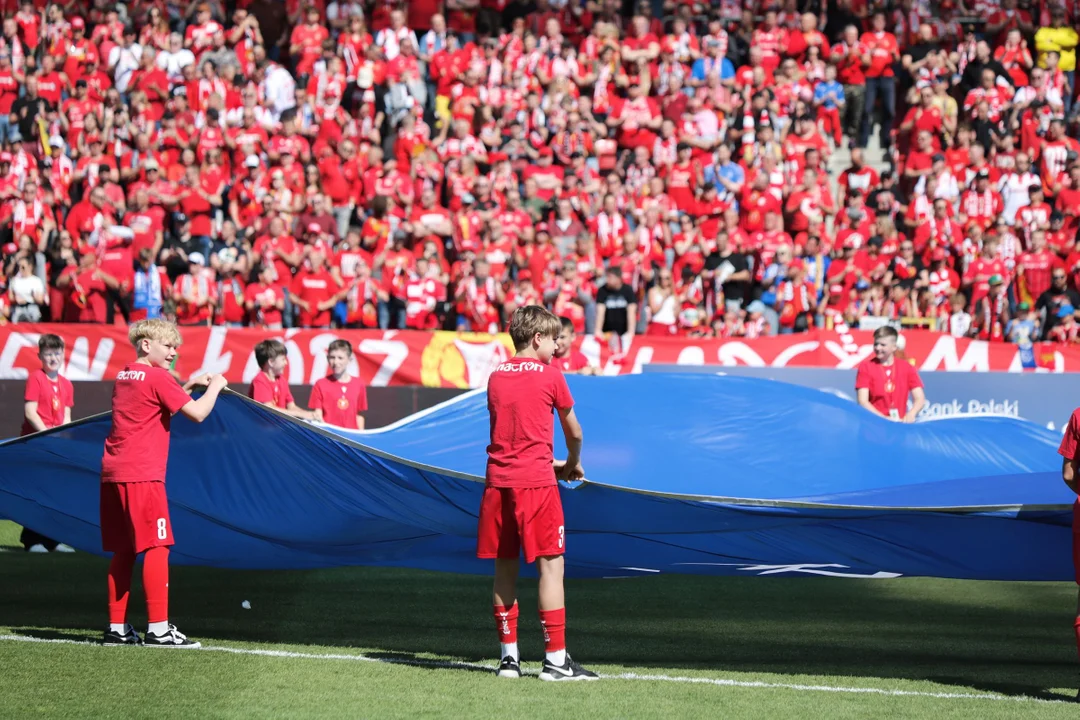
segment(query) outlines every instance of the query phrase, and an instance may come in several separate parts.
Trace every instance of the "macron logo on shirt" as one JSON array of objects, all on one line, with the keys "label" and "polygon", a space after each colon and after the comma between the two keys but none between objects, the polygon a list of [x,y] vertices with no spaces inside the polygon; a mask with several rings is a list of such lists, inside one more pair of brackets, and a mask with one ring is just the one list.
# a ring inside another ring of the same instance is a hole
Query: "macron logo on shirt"
[{"label": "macron logo on shirt", "polygon": [[546,369],[543,364],[531,362],[518,363],[506,362],[497,366],[496,371],[505,372],[526,372],[535,371],[542,372]]},{"label": "macron logo on shirt", "polygon": [[116,380],[119,381],[125,380],[140,381],[145,381],[145,372],[132,370],[122,370],[117,375]]}]

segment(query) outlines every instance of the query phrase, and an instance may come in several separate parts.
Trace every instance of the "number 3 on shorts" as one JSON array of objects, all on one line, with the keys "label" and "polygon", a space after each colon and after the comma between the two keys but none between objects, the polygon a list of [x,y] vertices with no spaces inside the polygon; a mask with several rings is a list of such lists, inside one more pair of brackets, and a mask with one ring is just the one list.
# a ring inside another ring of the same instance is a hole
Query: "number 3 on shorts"
[{"label": "number 3 on shorts", "polygon": [[[167,521],[165,518],[159,518],[157,521],[157,533],[158,539],[164,540],[168,538]],[[560,548],[561,546],[561,539],[560,541]]]},{"label": "number 3 on shorts", "polygon": [[558,541],[558,548],[561,549],[564,547],[565,539],[565,526],[559,526],[558,531],[559,538]]}]

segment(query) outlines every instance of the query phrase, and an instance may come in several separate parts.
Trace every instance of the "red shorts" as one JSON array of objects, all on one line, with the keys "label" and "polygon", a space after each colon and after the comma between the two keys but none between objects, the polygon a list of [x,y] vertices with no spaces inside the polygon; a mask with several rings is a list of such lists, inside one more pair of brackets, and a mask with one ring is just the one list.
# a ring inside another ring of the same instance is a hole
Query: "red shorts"
[{"label": "red shorts", "polygon": [[526,562],[533,563],[539,557],[563,555],[565,548],[565,533],[564,520],[558,485],[535,488],[485,488],[479,515],[477,557],[483,559],[517,559],[524,550]]},{"label": "red shorts", "polygon": [[103,549],[108,552],[120,552],[131,549],[137,554],[154,547],[174,545],[164,481],[132,483],[101,483],[100,506],[101,529]]}]

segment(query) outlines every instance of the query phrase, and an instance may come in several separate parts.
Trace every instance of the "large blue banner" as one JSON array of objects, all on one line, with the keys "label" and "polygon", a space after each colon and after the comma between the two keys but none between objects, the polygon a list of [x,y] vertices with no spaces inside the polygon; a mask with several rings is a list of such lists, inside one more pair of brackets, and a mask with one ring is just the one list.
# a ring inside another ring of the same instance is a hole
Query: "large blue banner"
[{"label": "large blue banner", "polygon": [[[870,415],[844,399],[793,385],[753,378],[651,374],[610,378],[569,378],[585,433],[584,465],[590,482],[562,490],[567,529],[568,573],[575,576],[618,577],[670,572],[717,574],[812,574],[883,577],[909,575],[1006,580],[1071,580],[1071,494],[1061,482],[1056,433],[1026,422],[990,416],[901,426]],[[224,395],[212,417],[200,426],[179,418],[174,422],[168,484],[176,544],[172,557],[180,563],[236,568],[305,568],[355,564],[411,566],[455,572],[489,572],[491,563],[473,558],[488,431],[486,395],[476,391],[382,431],[341,433],[299,422],[233,394]],[[111,419],[103,416],[0,445],[0,514],[88,552],[100,552],[98,505],[100,457]]]},{"label": "large blue banner", "polygon": [[[998,415],[1024,419],[1052,430],[1063,430],[1073,410],[1080,405],[1080,373],[1047,373],[951,372],[920,372],[927,397],[927,405],[919,416],[920,420],[976,415]],[[765,378],[816,389],[855,401],[855,370],[791,367],[756,367],[744,366],[720,367],[673,365],[643,365],[643,372],[713,374]]]}]

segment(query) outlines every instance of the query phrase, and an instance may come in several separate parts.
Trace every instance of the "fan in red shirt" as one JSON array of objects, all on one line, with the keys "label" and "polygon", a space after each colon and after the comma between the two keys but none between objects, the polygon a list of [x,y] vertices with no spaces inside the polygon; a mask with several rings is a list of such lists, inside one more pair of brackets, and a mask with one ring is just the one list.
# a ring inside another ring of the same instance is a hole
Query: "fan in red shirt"
[{"label": "fan in red shirt", "polygon": [[[886,326],[877,329],[874,334],[874,356],[862,362],[858,368],[855,386],[857,391],[859,405],[877,415],[891,420],[913,423],[925,404],[925,395],[922,382],[916,369],[906,361],[895,357],[899,335],[894,328]],[[909,393],[912,400],[910,411],[908,407]]]},{"label": "fan in red shirt", "polygon": [[290,284],[289,291],[293,304],[299,308],[299,323],[301,327],[325,328],[330,326],[331,310],[343,296],[341,288],[326,267],[324,253],[320,250],[313,250],[308,256],[309,267],[298,272]]},{"label": "fan in red shirt", "polygon": [[275,338],[261,341],[254,349],[255,358],[260,371],[253,379],[248,390],[248,397],[258,402],[300,419],[313,419],[313,413],[298,407],[291,392],[285,372],[288,351],[283,343]]},{"label": "fan in red shirt", "polygon": [[[557,479],[577,480],[585,477],[580,462],[582,431],[575,414],[572,397],[563,374],[550,365],[562,326],[558,317],[536,305],[515,309],[509,331],[516,350],[515,357],[496,366],[488,381],[488,405],[491,431],[484,492],[479,514],[477,558],[495,560],[493,611],[501,645],[499,677],[521,678],[517,638],[517,578],[522,551],[527,563],[536,563],[539,576],[539,615],[544,632],[546,656],[540,678],[547,681],[592,680],[598,677],[573,662],[566,650],[562,577],[564,565],[565,529]],[[554,414],[558,413],[567,447],[567,459],[561,463],[553,459]]]},{"label": "fan in red shirt", "polygon": [[320,13],[316,6],[312,5],[307,8],[306,15],[306,24],[297,26],[293,29],[290,39],[290,53],[296,60],[295,72],[299,76],[311,74],[317,61],[321,58],[323,42],[329,38],[329,32],[320,22]]},{"label": "fan in red shirt", "polygon": [[[169,370],[175,360],[181,337],[175,325],[156,318],[133,323],[128,334],[138,357],[116,374],[112,397],[112,426],[105,443],[101,465],[100,522],[103,550],[113,553],[108,575],[109,626],[104,635],[104,646],[139,645],[140,637],[125,619],[136,555],[144,553],[143,578],[149,625],[141,644],[154,647],[198,648],[200,644],[189,639],[168,622],[169,549],[174,543],[165,486],[171,419],[178,411],[199,424],[210,414],[227,380],[221,375],[204,375],[181,387]],[[202,397],[194,401],[187,393],[197,385],[207,388]]]},{"label": "fan in red shirt", "polygon": [[331,374],[315,382],[309,401],[316,421],[347,429],[358,430],[364,429],[365,419],[361,413],[368,409],[366,388],[361,378],[350,375],[349,366],[353,361],[353,346],[346,340],[336,339],[328,346],[327,361]]}]

